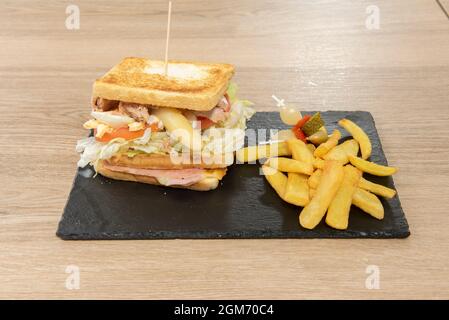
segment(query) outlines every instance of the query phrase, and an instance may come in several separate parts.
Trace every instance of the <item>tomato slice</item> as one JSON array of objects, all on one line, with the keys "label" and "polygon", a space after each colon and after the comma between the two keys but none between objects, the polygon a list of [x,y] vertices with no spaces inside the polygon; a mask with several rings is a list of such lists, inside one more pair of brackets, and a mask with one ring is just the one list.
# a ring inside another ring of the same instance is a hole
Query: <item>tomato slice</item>
[{"label": "tomato slice", "polygon": [[197,119],[200,123],[201,129],[204,130],[209,128],[215,124],[213,121],[206,117],[202,116],[197,116]]},{"label": "tomato slice", "polygon": [[[96,137],[96,140],[100,142],[108,142],[116,138],[122,138],[128,140],[132,140],[140,137],[144,135],[145,129],[134,131],[130,131],[128,127],[122,127],[120,128],[115,129],[110,133],[106,132],[102,137]],[[150,125],[147,125],[147,128],[150,128],[152,132],[158,131],[158,128],[157,123],[154,123]],[[94,130],[94,134],[96,135],[96,130]]]},{"label": "tomato slice", "polygon": [[224,95],[224,96],[227,102],[227,106],[225,110],[225,112],[229,112],[231,108],[231,103],[228,95],[227,94],[226,92]]}]

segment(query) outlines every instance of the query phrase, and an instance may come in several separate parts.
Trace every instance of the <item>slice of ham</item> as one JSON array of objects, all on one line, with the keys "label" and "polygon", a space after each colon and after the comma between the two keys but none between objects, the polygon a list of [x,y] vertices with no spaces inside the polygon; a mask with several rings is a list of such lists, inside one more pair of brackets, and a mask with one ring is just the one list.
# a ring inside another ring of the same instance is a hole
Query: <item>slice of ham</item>
[{"label": "slice of ham", "polygon": [[217,105],[219,107],[224,108],[222,109],[226,112],[229,112],[231,108],[231,104],[228,96],[225,92],[225,94],[220,100]]},{"label": "slice of ham", "polygon": [[195,112],[195,115],[200,118],[206,118],[213,122],[214,123],[216,123],[220,121],[225,121],[229,115],[230,107],[228,99],[226,97],[222,97],[217,106],[210,110],[211,111],[203,112]]},{"label": "slice of ham", "polygon": [[170,170],[150,169],[133,168],[121,166],[116,166],[105,162],[104,167],[109,170],[118,172],[122,172],[137,175],[153,177],[157,179],[160,183],[167,186],[174,185],[186,186],[191,185],[200,181],[204,178],[204,169],[195,168]]},{"label": "slice of ham", "polygon": [[218,107],[214,107],[212,110],[205,112],[195,112],[196,115],[202,117],[210,119],[211,121],[215,123],[219,121],[225,121],[227,118],[227,114],[224,110],[223,108],[216,106]]}]

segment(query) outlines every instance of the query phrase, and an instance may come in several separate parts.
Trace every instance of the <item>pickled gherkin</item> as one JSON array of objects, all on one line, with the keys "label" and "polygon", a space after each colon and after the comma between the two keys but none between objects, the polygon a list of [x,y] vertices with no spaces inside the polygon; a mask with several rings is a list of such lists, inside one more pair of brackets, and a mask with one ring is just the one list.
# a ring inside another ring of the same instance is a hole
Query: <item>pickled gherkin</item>
[{"label": "pickled gherkin", "polygon": [[306,136],[310,136],[317,132],[323,125],[324,127],[324,122],[321,118],[320,112],[316,112],[301,128],[301,129],[305,134]]}]

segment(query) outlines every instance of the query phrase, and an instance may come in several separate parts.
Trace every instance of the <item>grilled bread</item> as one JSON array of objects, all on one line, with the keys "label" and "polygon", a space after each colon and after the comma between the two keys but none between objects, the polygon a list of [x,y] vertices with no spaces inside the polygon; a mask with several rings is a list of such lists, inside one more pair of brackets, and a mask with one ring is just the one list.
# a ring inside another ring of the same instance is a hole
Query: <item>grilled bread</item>
[{"label": "grilled bread", "polygon": [[156,154],[138,154],[132,157],[128,157],[126,154],[118,153],[111,157],[108,161],[111,165],[124,166],[135,168],[158,169],[182,169],[193,168],[210,169],[225,168],[233,164],[235,154],[231,153],[216,155],[212,158],[207,158],[203,156],[198,161],[194,161],[191,156],[187,159],[179,159],[179,162],[175,161],[172,161],[170,155]]},{"label": "grilled bread", "polygon": [[[95,171],[106,177],[117,180],[130,181],[156,185],[162,185],[156,177],[145,175],[135,174],[126,172],[122,172],[110,170],[107,166],[105,161],[101,160],[97,165]],[[188,185],[170,185],[170,187],[177,188],[189,189],[199,191],[207,191],[212,190],[217,188],[219,181],[223,178],[226,173],[226,169],[215,169],[213,170],[204,170],[203,176],[200,180]]]},{"label": "grilled bread", "polygon": [[128,57],[114,67],[102,77],[96,80],[93,86],[93,99],[101,98],[113,101],[121,101],[146,105],[203,111],[208,111],[214,108],[227,90],[228,84],[234,73],[234,66],[229,64],[215,63],[207,63],[176,61],[168,61],[168,76],[164,76],[164,62],[142,58]]}]

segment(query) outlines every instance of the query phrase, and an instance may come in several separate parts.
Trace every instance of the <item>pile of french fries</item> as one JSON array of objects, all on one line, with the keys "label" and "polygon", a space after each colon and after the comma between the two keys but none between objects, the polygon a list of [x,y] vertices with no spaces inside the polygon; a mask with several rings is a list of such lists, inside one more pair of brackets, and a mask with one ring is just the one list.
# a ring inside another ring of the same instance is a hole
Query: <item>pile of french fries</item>
[{"label": "pile of french fries", "polygon": [[[329,137],[327,141],[317,146],[295,139],[270,144],[247,147],[238,151],[236,155],[239,162],[250,162],[264,158],[268,159],[262,166],[262,172],[267,180],[282,200],[302,208],[299,215],[299,222],[302,227],[309,229],[315,228],[326,215],[325,223],[334,229],[347,230],[351,205],[354,205],[375,218],[382,220],[384,216],[384,209],[380,200],[376,195],[388,198],[394,197],[396,193],[393,189],[371,182],[362,177],[363,173],[380,176],[389,176],[396,172],[397,168],[376,164],[367,160],[371,154],[372,148],[370,140],[366,133],[358,125],[347,119],[342,119],[337,123],[351,134],[353,139],[347,140],[340,144],[341,132],[336,129]],[[358,156],[360,150],[361,157]]]}]

